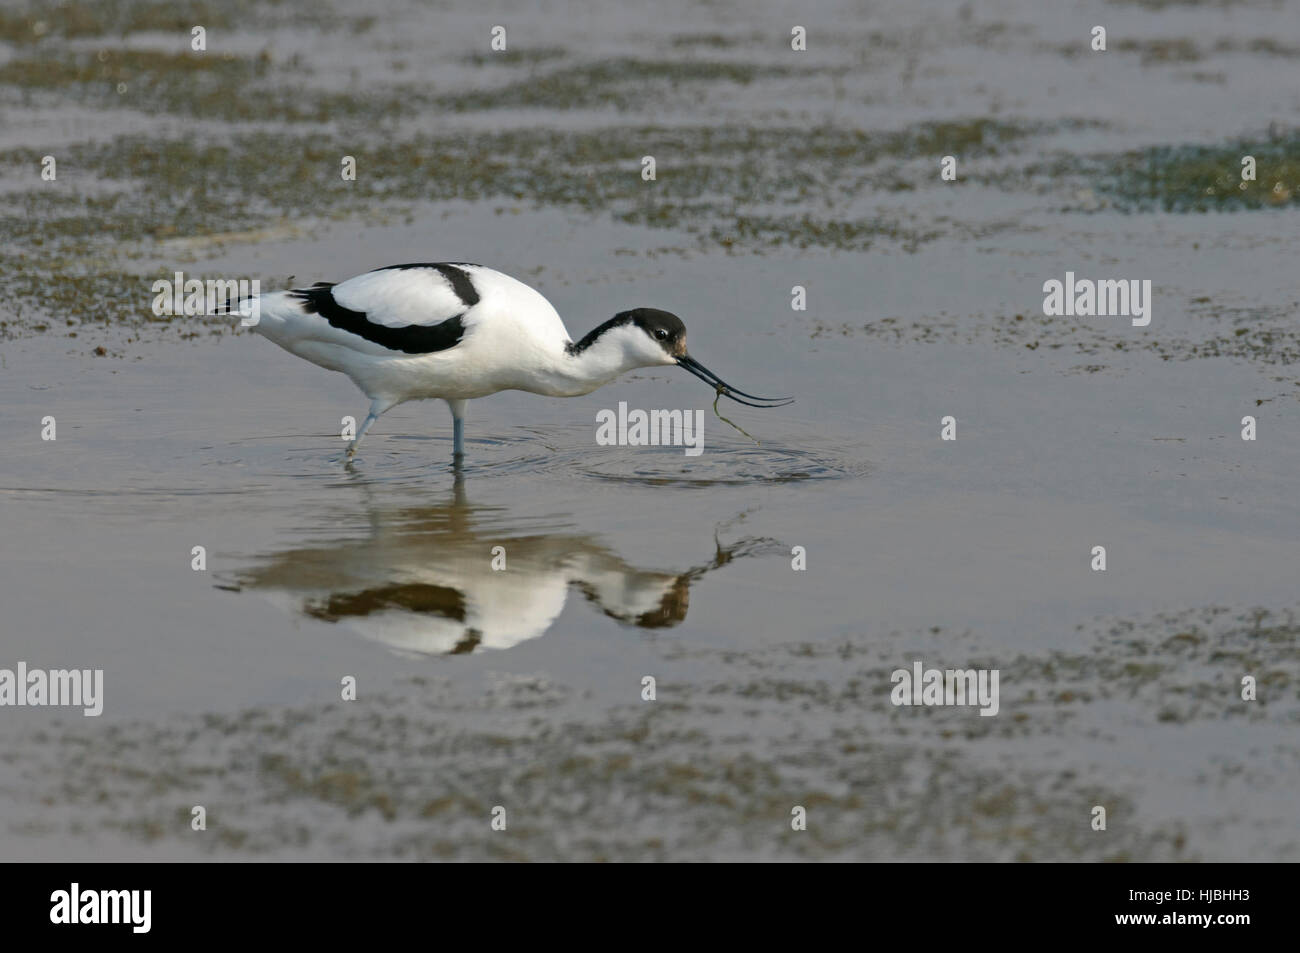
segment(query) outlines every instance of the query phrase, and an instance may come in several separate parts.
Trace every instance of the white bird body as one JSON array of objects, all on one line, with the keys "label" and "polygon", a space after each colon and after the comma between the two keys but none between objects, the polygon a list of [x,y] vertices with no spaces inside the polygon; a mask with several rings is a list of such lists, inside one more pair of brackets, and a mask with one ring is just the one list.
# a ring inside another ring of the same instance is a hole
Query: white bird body
[{"label": "white bird body", "polygon": [[594,391],[603,381],[582,389],[542,387],[571,339],[554,307],[539,292],[505,274],[478,266],[459,265],[481,291],[479,301],[468,309],[441,272],[434,269],[392,269],[368,272],[332,286],[333,299],[344,308],[365,314],[372,322],[388,328],[437,325],[463,314],[465,348],[473,350],[473,360],[464,360],[460,348],[406,355],[337,327],[303,309],[303,300],[291,291],[262,296],[257,331],[305,360],[348,374],[368,396],[409,400],[433,398],[468,400],[483,397],[502,390],[521,389],[554,396],[567,396]]},{"label": "white bird body", "polygon": [[456,262],[401,265],[370,271],[337,284],[319,282],[312,287],[257,296],[255,330],[294,354],[320,366],[347,374],[371,400],[370,413],[347,452],[350,459],[363,435],[381,414],[405,400],[446,399],[454,415],[457,458],[463,454],[464,402],[505,390],[520,390],[547,396],[568,397],[590,393],[632,368],[680,364],[735,400],[731,389],[685,353],[685,327],[674,314],[642,308],[618,314],[575,344],[554,307],[538,291],[503,273],[478,265]]}]

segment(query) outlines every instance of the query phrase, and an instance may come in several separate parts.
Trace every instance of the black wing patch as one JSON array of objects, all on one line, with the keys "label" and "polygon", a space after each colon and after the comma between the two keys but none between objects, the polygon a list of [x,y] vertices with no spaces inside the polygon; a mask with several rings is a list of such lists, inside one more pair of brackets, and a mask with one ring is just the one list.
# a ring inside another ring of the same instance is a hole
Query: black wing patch
[{"label": "black wing patch", "polygon": [[471,264],[469,263],[410,263],[399,265],[388,266],[378,270],[405,270],[427,268],[437,270],[446,278],[465,307],[471,307],[479,302],[480,297],[468,273],[458,266]]},{"label": "black wing patch", "polygon": [[389,327],[369,321],[365,313],[351,310],[339,304],[332,293],[333,284],[321,282],[311,288],[292,291],[291,295],[303,301],[304,312],[318,314],[334,327],[359,336],[390,350],[411,354],[431,353],[448,349],[459,343],[465,332],[463,315],[457,315],[435,325],[412,325]]}]

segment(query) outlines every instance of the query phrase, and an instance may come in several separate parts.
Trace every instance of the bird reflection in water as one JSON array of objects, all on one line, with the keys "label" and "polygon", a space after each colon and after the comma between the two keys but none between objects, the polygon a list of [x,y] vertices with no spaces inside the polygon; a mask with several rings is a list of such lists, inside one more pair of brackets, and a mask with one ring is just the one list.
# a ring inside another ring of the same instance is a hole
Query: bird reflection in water
[{"label": "bird reflection in water", "polygon": [[731,523],[715,529],[712,558],[678,572],[637,568],[597,540],[568,526],[520,532],[505,507],[470,504],[459,481],[447,504],[417,507],[368,507],[369,536],[334,540],[268,554],[220,588],[264,591],[292,610],[321,621],[344,624],[399,653],[416,656],[462,654],[485,649],[504,649],[543,635],[561,613],[571,588],[580,592],[592,606],[623,625],[650,630],[674,626],[686,618],[691,584],[706,574],[738,558],[777,549],[776,541],[750,537],[725,545],[717,538]]}]

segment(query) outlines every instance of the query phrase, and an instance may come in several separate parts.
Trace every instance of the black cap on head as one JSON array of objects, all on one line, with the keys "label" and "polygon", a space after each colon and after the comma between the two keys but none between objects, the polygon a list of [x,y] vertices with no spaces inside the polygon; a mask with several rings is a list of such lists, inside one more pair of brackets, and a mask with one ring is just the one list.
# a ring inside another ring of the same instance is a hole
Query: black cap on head
[{"label": "black cap on head", "polygon": [[565,346],[570,355],[580,355],[606,333],[614,329],[631,325],[640,329],[662,346],[671,356],[680,357],[686,354],[685,346],[686,328],[677,316],[665,311],[649,308],[639,308],[619,313],[590,332],[579,341]]},{"label": "black cap on head", "polygon": [[618,314],[614,320],[623,319],[645,331],[652,339],[661,344],[668,353],[675,355],[685,354],[685,344],[686,330],[682,321],[673,313],[651,308],[638,308]]}]

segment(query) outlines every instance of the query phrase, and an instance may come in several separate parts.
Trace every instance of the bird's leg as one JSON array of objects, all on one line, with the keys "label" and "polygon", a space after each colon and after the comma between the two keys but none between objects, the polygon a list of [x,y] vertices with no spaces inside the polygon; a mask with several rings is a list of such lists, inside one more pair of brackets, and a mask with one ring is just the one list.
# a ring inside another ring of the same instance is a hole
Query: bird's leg
[{"label": "bird's leg", "polygon": [[391,402],[377,398],[372,400],[368,415],[353,440],[349,445],[346,452],[346,460],[351,461],[354,457],[357,449],[364,435],[381,415],[393,406]]},{"label": "bird's leg", "polygon": [[346,453],[346,460],[351,461],[354,457],[357,449],[364,435],[377,418],[372,412],[366,418],[353,441],[348,446]]},{"label": "bird's leg", "polygon": [[448,400],[447,402],[453,416],[453,455],[455,461],[464,458],[464,417],[467,404],[467,400]]}]

